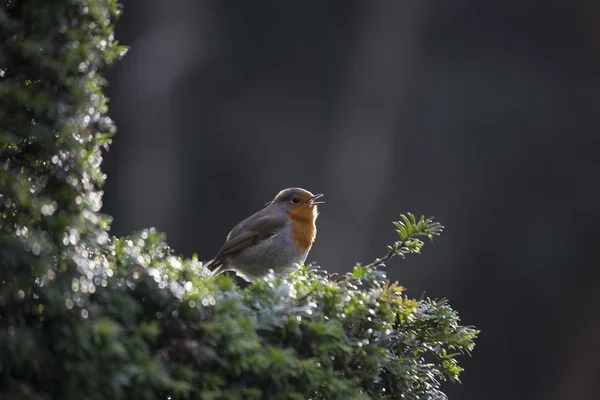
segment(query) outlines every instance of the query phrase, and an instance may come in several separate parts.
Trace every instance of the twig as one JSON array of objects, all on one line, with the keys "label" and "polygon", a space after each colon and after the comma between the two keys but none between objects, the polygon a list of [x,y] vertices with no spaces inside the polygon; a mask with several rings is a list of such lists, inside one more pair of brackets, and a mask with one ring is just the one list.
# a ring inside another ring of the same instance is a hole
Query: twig
[{"label": "twig", "polygon": [[379,265],[384,265],[395,256],[400,246],[401,242],[396,242],[392,248],[388,253],[387,255],[381,258],[377,258],[372,262],[362,267],[365,268],[371,268],[375,267]]}]

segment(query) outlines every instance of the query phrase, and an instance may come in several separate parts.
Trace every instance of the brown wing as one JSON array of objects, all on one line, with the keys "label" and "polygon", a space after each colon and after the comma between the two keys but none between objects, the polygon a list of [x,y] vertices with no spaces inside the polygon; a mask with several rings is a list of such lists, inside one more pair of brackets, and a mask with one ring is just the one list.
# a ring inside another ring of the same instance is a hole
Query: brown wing
[{"label": "brown wing", "polygon": [[231,231],[228,235],[225,243],[219,251],[214,260],[210,262],[209,268],[213,270],[224,262],[225,258],[235,254],[273,235],[286,223],[287,219],[284,215],[266,215],[265,209],[248,218],[240,223],[235,227]]}]

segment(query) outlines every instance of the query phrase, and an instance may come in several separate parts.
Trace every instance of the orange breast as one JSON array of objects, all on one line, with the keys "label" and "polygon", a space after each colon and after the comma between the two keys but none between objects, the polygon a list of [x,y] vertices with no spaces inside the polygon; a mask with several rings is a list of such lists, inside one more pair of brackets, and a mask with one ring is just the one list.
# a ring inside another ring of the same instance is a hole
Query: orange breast
[{"label": "orange breast", "polygon": [[315,222],[317,214],[316,209],[305,212],[287,212],[292,222],[291,236],[298,252],[303,253],[311,248],[316,236],[316,227]]}]

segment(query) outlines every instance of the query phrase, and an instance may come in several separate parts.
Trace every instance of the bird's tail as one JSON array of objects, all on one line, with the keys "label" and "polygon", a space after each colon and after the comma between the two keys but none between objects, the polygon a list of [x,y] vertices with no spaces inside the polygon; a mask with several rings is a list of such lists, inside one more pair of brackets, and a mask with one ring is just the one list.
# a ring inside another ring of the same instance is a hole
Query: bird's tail
[{"label": "bird's tail", "polygon": [[215,259],[209,261],[203,265],[211,271],[211,276],[219,274],[222,270],[223,262],[219,260]]}]

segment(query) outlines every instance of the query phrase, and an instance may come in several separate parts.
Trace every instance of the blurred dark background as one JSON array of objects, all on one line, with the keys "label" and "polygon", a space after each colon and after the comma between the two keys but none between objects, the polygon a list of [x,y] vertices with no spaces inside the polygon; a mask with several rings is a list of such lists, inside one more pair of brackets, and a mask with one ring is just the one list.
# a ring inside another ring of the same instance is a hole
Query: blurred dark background
[{"label": "blurred dark background", "polygon": [[256,2],[173,0],[124,1],[124,14],[116,29],[119,42],[132,46],[127,58],[109,71],[111,114],[120,129],[103,167],[108,176],[103,211],[114,216],[113,233],[119,236],[152,225],[165,232],[175,252],[208,260],[219,250],[230,227],[260,208],[283,187],[298,186],[327,195],[318,221],[319,237],[309,257],[330,271],[343,272],[383,254],[396,236],[391,223],[402,212],[433,215],[447,227],[445,233],[418,256],[390,263],[388,276],[401,282],[412,296],[447,297],[466,323],[483,329],[473,359],[463,358],[463,385],[446,385],[447,392],[453,399],[596,399],[600,364],[600,271],[597,254],[600,205],[598,193],[600,129],[600,1],[461,0],[432,2],[412,1],[266,1]]}]

